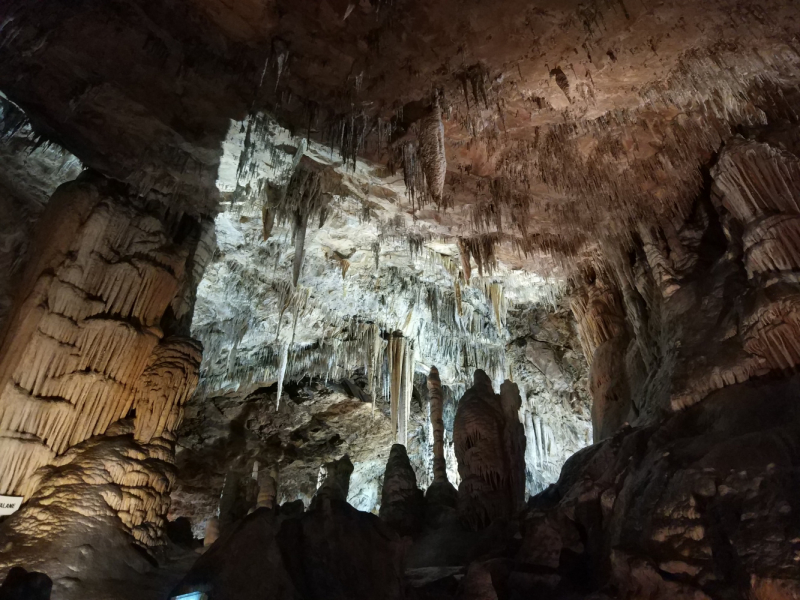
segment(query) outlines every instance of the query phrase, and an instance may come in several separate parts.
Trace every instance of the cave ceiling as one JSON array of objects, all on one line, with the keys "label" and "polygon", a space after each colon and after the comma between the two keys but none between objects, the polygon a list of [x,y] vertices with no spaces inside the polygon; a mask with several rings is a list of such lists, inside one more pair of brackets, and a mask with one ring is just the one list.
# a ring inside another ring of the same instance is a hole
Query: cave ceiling
[{"label": "cave ceiling", "polygon": [[[0,87],[24,109],[42,134],[52,136],[84,162],[151,191],[171,195],[188,209],[209,210],[216,203],[215,174],[230,121],[258,111],[270,112],[295,133],[341,149],[345,160],[357,154],[381,166],[397,164],[396,148],[415,136],[414,124],[435,96],[442,106],[447,173],[440,206],[398,198],[398,204],[424,222],[449,224],[453,236],[501,229],[506,242],[518,238],[527,252],[575,256],[603,237],[624,232],[636,219],[670,218],[686,210],[702,184],[702,171],[721,141],[743,127],[756,127],[769,117],[794,116],[790,95],[798,81],[797,24],[793,3],[787,0],[690,2],[647,2],[627,0],[580,2],[338,1],[324,2],[184,0],[168,2],[44,3],[33,8],[25,2],[8,2],[4,9]],[[478,217],[500,206],[504,219]],[[446,216],[446,206],[462,217]]]},{"label": "cave ceiling", "polygon": [[[674,229],[692,209],[721,144],[738,133],[756,131],[768,122],[795,120],[800,64],[796,7],[790,0],[688,2],[626,0],[499,2],[384,0],[340,1],[194,0],[31,3],[15,0],[0,7],[0,91],[29,118],[32,134],[66,149],[86,166],[127,183],[140,194],[167,201],[176,211],[215,219],[218,249],[198,292],[194,331],[206,343],[205,372],[213,371],[224,389],[226,380],[249,381],[265,361],[278,370],[286,345],[313,346],[320,364],[331,357],[319,344],[329,330],[345,331],[353,321],[379,320],[385,330],[436,341],[437,348],[420,349],[419,364],[443,363],[442,381],[468,380],[468,366],[443,338],[422,330],[432,321],[438,325],[436,296],[463,296],[452,286],[459,270],[473,270],[476,284],[462,293],[474,314],[457,326],[456,346],[472,336],[487,357],[515,336],[504,329],[506,304],[551,301],[581,268],[598,262],[603,247],[634,239],[650,226]],[[260,202],[274,186],[285,185],[301,158],[322,174],[324,196],[335,199],[309,237],[301,289],[290,288],[295,230],[284,222],[264,238]],[[507,370],[501,359],[490,360],[499,381]],[[360,340],[364,331],[347,330],[342,342]],[[490,297],[495,282],[502,282],[504,299]],[[458,264],[469,248],[475,263]],[[424,317],[411,309],[422,302],[428,307]]]}]

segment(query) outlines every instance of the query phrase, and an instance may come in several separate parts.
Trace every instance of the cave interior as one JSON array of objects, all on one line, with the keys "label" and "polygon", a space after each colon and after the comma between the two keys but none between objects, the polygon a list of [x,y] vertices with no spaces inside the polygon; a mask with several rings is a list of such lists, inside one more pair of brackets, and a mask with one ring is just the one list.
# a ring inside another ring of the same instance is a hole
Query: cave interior
[{"label": "cave interior", "polygon": [[800,49],[800,4],[793,0],[110,0],[3,0],[0,11],[0,600],[794,600],[800,599]]}]

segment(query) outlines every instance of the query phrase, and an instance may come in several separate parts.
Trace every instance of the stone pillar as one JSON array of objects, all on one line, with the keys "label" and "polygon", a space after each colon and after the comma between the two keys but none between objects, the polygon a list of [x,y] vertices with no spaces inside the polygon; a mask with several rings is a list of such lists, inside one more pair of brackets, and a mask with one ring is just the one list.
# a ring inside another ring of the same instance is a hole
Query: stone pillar
[{"label": "stone pillar", "polygon": [[443,396],[437,367],[431,367],[428,379],[428,385],[430,400],[430,415],[433,432],[433,463],[434,479],[425,494],[425,519],[428,526],[436,527],[441,519],[457,507],[458,493],[447,478],[446,463],[444,450]]},{"label": "stone pillar", "polygon": [[504,383],[502,397],[494,393],[490,379],[482,370],[476,370],[473,385],[460,400],[454,423],[454,442],[459,471],[462,480],[458,490],[458,512],[461,519],[473,529],[483,528],[496,519],[513,517],[524,502],[525,465],[524,460],[525,445],[524,430],[513,407],[521,402],[518,393],[509,382]]},{"label": "stone pillar", "polygon": [[[105,432],[111,424],[126,416],[135,403],[137,385],[162,337],[161,320],[181,289],[190,251],[197,243],[199,223],[191,218],[172,214],[166,205],[132,196],[124,186],[87,171],[75,181],[61,186],[54,194],[42,218],[38,235],[3,335],[0,350],[0,453],[5,459],[0,481],[0,492],[30,497],[35,490],[34,471],[83,441]],[[179,392],[166,381],[149,405],[143,400],[141,410],[151,415],[137,424],[139,437],[146,442],[165,430],[180,416],[172,410],[189,396],[194,386],[189,383]]]},{"label": "stone pillar", "polygon": [[410,535],[418,531],[421,524],[423,505],[423,495],[417,486],[416,477],[408,457],[405,446],[401,444],[394,444],[391,449],[384,476],[379,517],[402,535]]},{"label": "stone pillar", "polygon": [[432,366],[427,381],[430,399],[430,416],[433,433],[433,476],[434,482],[447,481],[446,463],[444,453],[444,433],[443,410],[443,399],[441,385],[438,370],[435,366]]},{"label": "stone pillar", "polygon": [[26,504],[2,524],[3,536],[14,552],[0,559],[0,570],[19,562],[34,564],[57,581],[68,580],[85,565],[87,548],[103,549],[104,559],[96,572],[100,578],[130,567],[147,569],[147,561],[132,546],[150,548],[161,544],[174,479],[175,433],[183,416],[183,406],[197,387],[202,350],[198,342],[178,335],[164,336],[163,327],[174,333],[188,329],[192,309],[191,288],[203,270],[201,221],[172,212],[166,205],[130,194],[125,186],[89,172],[58,189],[49,203],[3,339],[0,360],[0,454],[8,459],[0,481],[1,491],[25,495]]},{"label": "stone pillar", "polygon": [[625,356],[629,339],[625,326],[625,316],[617,289],[607,276],[592,271],[583,274],[583,284],[572,297],[570,304],[577,323],[577,327],[584,354],[590,367],[590,389],[593,397],[592,412],[593,437],[596,441],[612,435],[628,418],[632,406],[625,369]]}]

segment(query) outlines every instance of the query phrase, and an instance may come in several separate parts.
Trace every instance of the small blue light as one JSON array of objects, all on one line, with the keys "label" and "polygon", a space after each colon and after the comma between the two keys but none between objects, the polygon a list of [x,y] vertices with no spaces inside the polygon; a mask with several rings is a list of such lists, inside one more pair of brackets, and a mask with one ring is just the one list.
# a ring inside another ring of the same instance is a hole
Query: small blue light
[{"label": "small blue light", "polygon": [[204,600],[208,597],[204,593],[197,591],[196,592],[192,592],[173,597],[173,600]]}]

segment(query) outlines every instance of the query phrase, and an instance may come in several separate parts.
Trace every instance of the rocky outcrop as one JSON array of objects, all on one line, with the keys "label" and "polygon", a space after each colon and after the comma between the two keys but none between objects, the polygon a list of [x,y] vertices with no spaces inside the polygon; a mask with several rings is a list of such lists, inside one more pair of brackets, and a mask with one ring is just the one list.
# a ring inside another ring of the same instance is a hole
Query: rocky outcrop
[{"label": "rocky outcrop", "polygon": [[52,582],[48,576],[42,573],[32,572],[27,572],[23,567],[13,567],[8,573],[0,588],[0,600],[20,600],[24,599],[33,600],[49,600],[52,587]]},{"label": "rocky outcrop", "polygon": [[454,425],[454,443],[461,481],[459,486],[458,512],[463,521],[475,530],[484,527],[496,520],[512,518],[523,504],[525,485],[525,465],[524,461],[525,441],[523,429],[519,421],[518,412],[521,402],[515,385],[505,382],[499,396],[494,393],[491,382],[484,372],[479,370],[475,372],[474,384],[465,394],[459,403]]},{"label": "rocky outcrop", "polygon": [[[198,221],[174,215],[165,205],[130,195],[125,187],[88,172],[75,181],[60,187],[49,203],[3,339],[0,404],[0,447],[8,460],[2,492],[23,494],[27,503],[1,525],[8,553],[0,558],[3,569],[20,562],[36,566],[53,578],[58,594],[79,596],[117,571],[123,574],[152,567],[141,555],[123,548],[134,546],[149,550],[167,543],[163,537],[170,490],[175,481],[174,462],[175,434],[183,415],[183,407],[197,386],[202,349],[193,339],[164,333],[178,333],[187,308],[188,280],[202,259],[197,250],[202,229]],[[112,553],[81,580],[74,577],[86,555],[107,550]],[[62,548],[77,548],[64,554]]]},{"label": "rocky outcrop", "polygon": [[508,582],[520,593],[566,597],[577,592],[616,590],[615,598],[687,598],[792,597],[800,588],[796,565],[796,525],[792,516],[799,455],[789,441],[798,434],[797,377],[781,381],[748,383],[727,387],[657,426],[622,430],[618,434],[575,455],[566,465],[560,481],[547,492],[532,500],[524,521],[524,542],[515,560],[517,567]]},{"label": "rocky outcrop", "polygon": [[[372,403],[354,395],[364,391],[364,379],[356,378],[349,386],[344,382],[310,380],[287,382],[280,407],[276,412],[275,385],[243,395],[233,393],[190,402],[186,408],[186,417],[179,431],[180,445],[177,452],[178,478],[172,496],[170,519],[185,517],[190,520],[196,537],[203,538],[206,521],[217,514],[221,495],[228,479],[236,480],[241,500],[234,511],[237,519],[243,517],[255,504],[257,497],[247,497],[253,478],[254,462],[259,464],[259,480],[273,470],[277,485],[277,504],[300,500],[308,506],[319,485],[320,467],[347,454],[352,461],[354,470],[350,480],[348,502],[360,510],[377,513],[381,502],[382,480],[393,439],[387,405],[378,406],[373,413]],[[425,464],[430,450],[424,434],[427,417],[419,403],[414,402],[411,422],[413,426],[409,458],[418,477],[427,476]]]},{"label": "rocky outcrop", "polygon": [[222,600],[246,597],[266,597],[278,599],[327,599],[350,600],[380,598],[399,600],[406,597],[402,575],[402,554],[399,538],[375,516],[358,511],[346,503],[340,489],[349,470],[347,459],[329,467],[328,484],[321,487],[310,511],[299,516],[285,505],[275,509],[259,509],[234,525],[209,548],[174,591],[173,595],[195,591],[202,591]]}]

